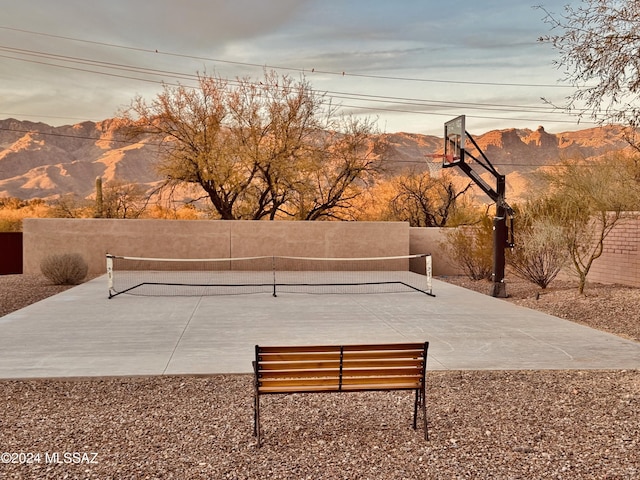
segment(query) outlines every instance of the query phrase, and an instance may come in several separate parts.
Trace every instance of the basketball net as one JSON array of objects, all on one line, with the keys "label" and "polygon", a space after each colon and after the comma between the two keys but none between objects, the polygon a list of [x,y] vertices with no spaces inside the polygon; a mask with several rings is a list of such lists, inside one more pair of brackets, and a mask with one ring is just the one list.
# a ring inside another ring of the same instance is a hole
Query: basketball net
[{"label": "basketball net", "polygon": [[425,157],[432,158],[441,158],[443,162],[426,161],[429,174],[432,178],[438,178],[440,177],[445,164],[452,164],[454,160],[453,155],[440,153],[435,154],[426,154]]}]

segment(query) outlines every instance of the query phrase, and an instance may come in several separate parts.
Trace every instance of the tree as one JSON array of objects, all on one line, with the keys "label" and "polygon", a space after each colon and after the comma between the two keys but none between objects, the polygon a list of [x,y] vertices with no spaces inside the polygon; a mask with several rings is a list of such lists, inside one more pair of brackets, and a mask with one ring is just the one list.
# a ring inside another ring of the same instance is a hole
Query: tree
[{"label": "tree", "polygon": [[382,168],[371,134],[376,132],[374,123],[369,119],[359,119],[342,115],[332,122],[331,130],[325,133],[316,149],[315,162],[311,163],[298,190],[298,203],[294,203],[298,217],[304,220],[316,220],[324,218],[344,219],[353,215],[354,201],[362,195],[365,188],[372,184]]},{"label": "tree", "polygon": [[[158,170],[166,177],[168,185],[192,184],[201,188],[222,219],[275,219],[278,215],[311,219],[334,216],[353,192],[351,186],[375,172],[378,162],[367,159],[362,162],[361,136],[371,131],[371,122],[336,122],[336,109],[304,80],[296,82],[289,76],[279,76],[273,72],[265,72],[264,78],[257,82],[245,77],[234,82],[202,74],[197,88],[165,86],[162,92],[150,103],[138,97],[124,116],[128,123],[128,131],[136,134],[150,133],[162,139],[162,160]],[[346,125],[347,131],[338,130]]]},{"label": "tree", "polygon": [[632,127],[640,127],[640,106],[638,99],[640,92],[640,65],[637,60],[640,47],[640,2],[629,0],[583,0],[577,8],[567,4],[563,15],[556,15],[541,7],[546,14],[544,21],[551,26],[553,31],[559,32],[541,37],[539,41],[551,44],[559,52],[559,58],[555,63],[566,71],[564,80],[576,88],[567,98],[566,110],[576,112],[579,117],[588,114],[599,123],[618,123]]},{"label": "tree", "polygon": [[544,204],[550,223],[559,227],[572,264],[579,281],[578,290],[582,294],[586,285],[587,277],[593,264],[603,253],[605,240],[614,227],[623,220],[625,211],[640,208],[640,193],[638,185],[629,173],[631,162],[627,159],[616,157],[595,163],[566,161],[546,172],[544,176],[550,186],[548,193],[539,200]]},{"label": "tree", "polygon": [[51,212],[51,216],[57,218],[86,218],[92,216],[92,202],[86,199],[80,197],[74,193],[68,193],[51,202],[52,209]]},{"label": "tree", "polygon": [[101,217],[106,218],[119,218],[123,219],[130,218],[138,218],[145,212],[149,199],[141,185],[129,182],[119,179],[113,179],[102,188],[102,208]]},{"label": "tree", "polygon": [[456,190],[451,173],[443,172],[436,177],[427,172],[398,176],[394,183],[398,193],[391,199],[390,206],[396,217],[400,220],[409,222],[411,226],[420,227],[441,227],[446,225],[450,218],[455,212],[458,200],[471,188],[471,183],[461,190]]}]

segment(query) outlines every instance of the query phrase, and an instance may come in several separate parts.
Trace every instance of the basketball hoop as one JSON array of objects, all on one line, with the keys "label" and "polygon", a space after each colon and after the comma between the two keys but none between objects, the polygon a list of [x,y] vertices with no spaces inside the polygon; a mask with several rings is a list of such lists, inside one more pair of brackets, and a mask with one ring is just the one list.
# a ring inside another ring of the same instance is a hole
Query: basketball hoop
[{"label": "basketball hoop", "polygon": [[460,157],[455,157],[451,154],[439,153],[433,154],[426,154],[425,157],[434,158],[442,158],[442,168],[446,168],[454,166],[460,161]]}]

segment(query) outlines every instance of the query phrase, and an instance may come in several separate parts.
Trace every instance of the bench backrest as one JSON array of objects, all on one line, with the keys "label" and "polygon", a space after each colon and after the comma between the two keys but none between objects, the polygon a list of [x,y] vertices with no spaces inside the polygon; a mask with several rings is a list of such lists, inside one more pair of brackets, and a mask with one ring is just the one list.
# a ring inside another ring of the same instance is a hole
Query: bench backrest
[{"label": "bench backrest", "polygon": [[409,343],[362,345],[324,346],[255,346],[256,358],[254,365],[256,377],[256,390],[259,394],[381,390],[416,390],[424,388],[428,342],[423,343]]}]

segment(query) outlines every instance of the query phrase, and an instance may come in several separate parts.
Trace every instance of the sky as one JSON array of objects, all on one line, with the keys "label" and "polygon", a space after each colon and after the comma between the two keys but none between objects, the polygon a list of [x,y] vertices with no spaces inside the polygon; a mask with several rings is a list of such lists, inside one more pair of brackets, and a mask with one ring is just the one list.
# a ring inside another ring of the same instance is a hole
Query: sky
[{"label": "sky", "polygon": [[55,126],[108,119],[119,114],[137,95],[152,101],[165,84],[195,85],[196,75],[204,73],[225,78],[249,77],[258,81],[266,69],[308,81],[314,90],[325,94],[346,113],[366,116],[376,121],[381,133],[405,132],[442,136],[444,122],[465,114],[467,130],[473,134],[495,129],[544,127],[551,134],[594,126],[553,108],[543,98],[559,106],[573,90],[562,79],[564,73],[553,64],[558,55],[550,45],[538,42],[540,36],[551,33],[538,4],[559,15],[570,0],[297,0],[31,0],[0,0],[0,117],[39,121]]}]

